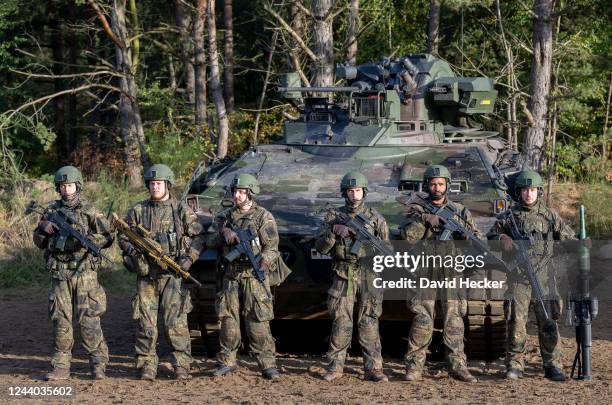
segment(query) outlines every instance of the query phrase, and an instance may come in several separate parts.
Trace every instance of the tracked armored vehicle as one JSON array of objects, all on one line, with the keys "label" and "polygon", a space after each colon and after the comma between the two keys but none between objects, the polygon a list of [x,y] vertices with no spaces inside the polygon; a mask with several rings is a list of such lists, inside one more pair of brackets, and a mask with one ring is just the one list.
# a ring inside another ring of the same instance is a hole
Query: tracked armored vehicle
[{"label": "tracked armored vehicle", "polygon": [[[451,171],[453,179],[450,189],[451,199],[461,202],[470,209],[479,228],[486,232],[506,205],[494,165],[501,171],[515,171],[509,151],[496,132],[487,130],[479,123],[486,114],[492,112],[497,93],[490,78],[482,77],[458,77],[447,62],[428,54],[414,54],[398,59],[353,66],[338,66],[336,75],[345,82],[342,86],[313,88],[300,86],[296,75],[289,74],[279,91],[300,109],[300,115],[285,121],[282,141],[276,144],[258,145],[238,158],[211,165],[195,174],[186,200],[197,210],[205,224],[222,208],[222,201],[229,198],[228,186],[235,173],[250,173],[257,177],[261,185],[258,203],[271,211],[277,220],[282,255],[294,273],[274,291],[276,326],[292,319],[292,326],[282,331],[283,337],[307,323],[327,318],[326,294],[331,278],[331,261],[314,251],[314,241],[319,231],[326,206],[344,204],[339,189],[340,180],[346,172],[358,170],[369,179],[368,202],[386,217],[394,239],[399,237],[398,226],[403,222],[402,207],[397,201],[398,197],[423,189],[422,179],[425,168],[431,164],[443,164]],[[470,296],[469,309],[466,319],[467,356],[490,359],[499,356],[504,346],[505,327],[501,297],[499,293],[480,293]],[[191,318],[192,329],[199,329],[209,355],[214,353],[219,325],[214,312],[218,259],[214,251],[205,251],[191,271],[205,286],[193,293],[196,306]],[[385,330],[400,330],[403,337],[408,334],[411,315],[403,302],[385,302],[381,326],[384,347],[390,340],[385,338]],[[321,321],[324,336],[329,335],[329,324]]]}]

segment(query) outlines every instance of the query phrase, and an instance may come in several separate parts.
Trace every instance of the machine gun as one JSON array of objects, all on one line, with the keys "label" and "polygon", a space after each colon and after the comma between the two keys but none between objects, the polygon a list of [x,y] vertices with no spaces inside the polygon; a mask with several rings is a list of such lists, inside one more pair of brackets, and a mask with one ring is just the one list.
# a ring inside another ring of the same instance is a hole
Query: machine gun
[{"label": "machine gun", "polygon": [[116,230],[127,237],[136,250],[152,259],[161,267],[172,271],[186,279],[193,281],[198,287],[202,287],[201,283],[186,271],[170,257],[164,251],[161,245],[153,239],[150,232],[141,225],[132,227],[113,213],[112,218]]},{"label": "machine gun", "polygon": [[44,217],[49,221],[53,223],[69,237],[71,237],[78,241],[88,252],[99,258],[106,260],[112,264],[115,262],[108,257],[107,257],[97,245],[86,236],[74,228],[76,222],[66,210],[62,209],[56,211],[50,212],[46,210],[34,201],[31,201],[25,211],[25,216],[35,212]]},{"label": "machine gun", "polygon": [[364,244],[372,248],[377,252],[386,256],[393,256],[394,252],[379,238],[373,235],[368,229],[372,229],[371,223],[362,213],[358,214],[354,217],[348,215],[340,212],[337,213],[340,220],[340,223],[350,228],[355,234],[355,241],[351,247],[350,253],[358,255]]},{"label": "machine gun", "polygon": [[487,255],[487,259],[495,265],[502,268],[507,273],[511,270],[506,263],[495,255],[490,249],[487,244],[477,237],[467,224],[462,223],[454,218],[457,214],[456,211],[447,205],[443,205],[439,206],[434,204],[426,199],[418,193],[414,193],[412,198],[402,203],[406,204],[413,202],[419,205],[430,213],[438,216],[442,219],[443,225],[443,230],[438,239],[444,241],[453,240],[453,234],[458,233],[471,243],[479,252]]},{"label": "machine gun", "polygon": [[229,252],[223,257],[229,262],[236,260],[241,255],[245,255],[248,259],[251,265],[253,274],[262,285],[265,280],[265,273],[261,267],[261,254],[255,255],[250,243],[258,237],[257,232],[250,228],[248,229],[233,229],[239,240],[235,248]]},{"label": "machine gun", "polygon": [[[567,301],[568,305],[566,317],[566,322],[568,326],[575,326],[577,349],[572,367],[571,376],[573,378],[577,367],[577,374],[576,379],[587,380],[592,380],[591,369],[591,349],[592,343],[591,324],[598,314],[598,299],[590,296],[589,286],[590,272],[590,255],[589,248],[582,243],[579,247],[579,274],[577,278],[579,289],[577,296],[569,296]],[[585,217],[585,209],[581,204],[579,214],[579,240],[586,240]]]}]

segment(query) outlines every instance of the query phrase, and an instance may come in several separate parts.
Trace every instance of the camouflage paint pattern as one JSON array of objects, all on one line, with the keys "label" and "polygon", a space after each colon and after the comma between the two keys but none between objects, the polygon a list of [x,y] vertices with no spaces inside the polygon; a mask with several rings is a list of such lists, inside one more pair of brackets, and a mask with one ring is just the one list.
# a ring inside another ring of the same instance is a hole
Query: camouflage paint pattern
[{"label": "camouflage paint pattern", "polygon": [[[541,200],[531,207],[516,204],[512,208],[519,231],[524,235],[529,235],[536,241],[529,253],[532,263],[537,265],[541,269],[537,274],[545,296],[548,311],[552,318],[547,321],[539,305],[533,305],[536,317],[541,354],[544,367],[554,366],[558,368],[562,368],[557,319],[561,311],[555,278],[555,271],[552,260],[553,256],[552,244],[545,241],[560,240],[575,240],[576,236],[571,228],[564,222],[556,211],[546,207]],[[508,276],[508,287],[504,309],[508,325],[506,363],[507,368],[524,369],[524,358],[526,350],[527,333],[526,326],[528,319],[529,308],[532,303],[532,289],[525,274],[523,269],[519,268]],[[489,239],[498,240],[502,234],[511,235],[511,229],[506,219],[502,217],[494,225],[487,235]]]},{"label": "camouflage paint pattern", "polygon": [[[35,245],[44,250],[47,271],[51,274],[52,286],[49,296],[49,317],[53,321],[54,351],[51,361],[52,365],[59,368],[70,368],[70,364],[74,345],[73,326],[73,312],[76,312],[76,319],[83,344],[90,357],[90,364],[104,368],[108,361],[108,350],[99,319],[105,313],[107,304],[105,291],[98,281],[96,272],[101,262],[92,256],[75,240],[68,238],[61,243],[62,231],[57,231],[52,235],[48,235],[36,227],[33,237]],[[71,219],[76,229],[89,237],[101,248],[107,248],[114,242],[110,227],[103,214],[85,202],[81,202],[74,208],[68,207],[59,200],[46,207],[48,212],[63,210]],[[46,214],[41,218],[46,220]]]},{"label": "camouflage paint pattern", "polygon": [[[235,366],[236,356],[241,342],[240,319],[242,314],[248,338],[250,351],[256,358],[259,366],[262,370],[276,367],[275,354],[275,344],[271,332],[269,323],[274,317],[273,304],[268,277],[262,283],[254,277],[251,265],[245,255],[241,255],[232,262],[223,261],[222,285],[216,297],[215,308],[221,323],[220,340],[220,350],[216,358],[220,365]],[[234,247],[226,244],[219,232],[225,226],[235,229],[254,229],[258,236],[251,244],[254,255],[261,254],[263,264],[269,268],[279,257],[278,244],[279,238],[275,219],[271,213],[253,201],[252,207],[244,213],[234,207],[223,212],[216,218],[216,222],[209,230],[207,246],[219,250],[224,258]]]},{"label": "camouflage paint pattern", "polygon": [[363,213],[372,226],[371,233],[383,240],[389,240],[389,230],[383,217],[375,210],[362,203],[357,209],[350,209],[346,205],[336,209],[330,209],[325,216],[325,224],[321,234],[315,244],[317,250],[322,254],[331,255],[334,274],[332,284],[328,292],[328,306],[329,314],[332,319],[332,328],[328,353],[328,370],[342,372],[353,333],[353,321],[354,305],[358,304],[358,335],[363,354],[364,366],[365,371],[382,370],[383,365],[378,320],[382,313],[382,294],[374,289],[368,289],[368,274],[370,270],[361,268],[359,259],[367,254],[363,248],[356,254],[351,253],[351,248],[355,240],[351,237],[341,238],[333,233],[333,226],[340,223],[338,217],[338,211],[353,216]]},{"label": "camouflage paint pattern", "polygon": [[[158,361],[156,350],[158,335],[157,322],[158,312],[161,312],[165,337],[172,349],[172,361],[173,365],[189,369],[191,361],[191,343],[187,319],[187,314],[193,309],[189,292],[183,285],[182,278],[161,268],[157,263],[141,255],[132,258],[124,256],[124,261],[129,269],[138,273],[137,292],[132,301],[132,316],[138,323],[135,346],[135,364],[137,368],[150,367],[157,369]],[[176,261],[182,256],[197,260],[203,245],[202,226],[191,208],[172,197],[165,201],[146,200],[137,204],[129,211],[125,220],[132,226],[141,225],[151,233],[154,239],[162,245],[164,252]],[[126,239],[123,235],[119,244],[125,243]]]},{"label": "camouflage paint pattern", "polygon": [[[464,350],[464,325],[463,318],[467,313],[467,301],[465,297],[459,295],[459,291],[452,292],[456,296],[449,296],[450,292],[443,289],[419,289],[416,296],[409,303],[410,309],[414,315],[408,340],[408,347],[405,357],[406,368],[410,370],[422,370],[425,363],[427,349],[431,343],[434,325],[436,302],[439,302],[443,321],[443,340],[450,369],[456,371],[467,367],[466,358]],[[406,224],[401,227],[402,238],[406,240],[436,240],[444,229],[432,227],[421,218],[425,211],[419,204],[410,204],[406,212]],[[454,209],[457,214],[454,219],[462,221],[479,237],[479,232],[468,209],[460,203],[452,202],[447,199],[444,203]],[[462,277],[460,273],[448,268],[431,268],[423,275],[430,280],[440,281],[456,277]],[[439,245],[434,245],[435,252],[426,252],[441,255],[456,254],[455,249],[449,245],[444,246],[445,251],[439,251]]]}]

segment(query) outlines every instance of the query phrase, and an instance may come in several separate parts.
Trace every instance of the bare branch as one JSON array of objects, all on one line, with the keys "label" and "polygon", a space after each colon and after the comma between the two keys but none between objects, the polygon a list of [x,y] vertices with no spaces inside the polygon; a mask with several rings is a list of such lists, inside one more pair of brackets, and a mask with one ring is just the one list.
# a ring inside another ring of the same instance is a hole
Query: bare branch
[{"label": "bare branch", "polygon": [[297,0],[295,0],[291,2],[291,3],[296,5],[302,12],[312,18],[314,18],[314,16],[311,11],[302,4],[301,1]]},{"label": "bare branch", "polygon": [[11,118],[22,111],[30,107],[33,107],[41,103],[45,105],[51,100],[57,97],[69,94],[75,94],[82,91],[93,88],[103,88],[119,92],[122,90],[114,86],[102,84],[88,84],[77,87],[64,90],[30,101],[11,111],[7,111],[8,115],[6,115],[4,120],[0,124],[0,131],[6,127],[6,123],[10,122]]},{"label": "bare branch", "polygon": [[106,17],[95,0],[87,0],[87,2],[90,6],[96,13],[106,33],[113,42],[121,49],[125,49],[126,45],[123,43],[116,37],[111,28]]},{"label": "bare branch", "polygon": [[64,74],[60,75],[50,74],[41,74],[21,71],[10,68],[9,67],[9,71],[21,75],[29,77],[40,78],[60,79],[67,78],[73,78],[90,77],[102,75],[106,75],[118,77],[124,76],[114,71],[102,70],[103,71],[88,72],[72,74]]},{"label": "bare branch", "polygon": [[274,17],[289,34],[293,37],[296,42],[313,62],[317,62],[318,60],[317,56],[313,52],[304,42],[298,33],[296,33],[282,17],[270,7],[270,5],[264,2],[264,9]]}]

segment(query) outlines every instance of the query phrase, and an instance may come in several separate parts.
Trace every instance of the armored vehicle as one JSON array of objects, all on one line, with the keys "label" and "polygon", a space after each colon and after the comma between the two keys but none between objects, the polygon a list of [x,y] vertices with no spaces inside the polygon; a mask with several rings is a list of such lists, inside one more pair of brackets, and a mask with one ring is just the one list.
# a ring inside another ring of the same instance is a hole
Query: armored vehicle
[{"label": "armored vehicle", "polygon": [[[398,238],[403,209],[397,198],[423,189],[422,179],[425,168],[431,164],[444,164],[452,173],[451,198],[461,202],[471,210],[480,229],[486,232],[506,205],[498,175],[502,172],[514,170],[511,156],[501,138],[478,122],[486,114],[492,112],[497,93],[490,78],[482,77],[458,77],[447,62],[428,54],[415,54],[396,59],[354,66],[338,65],[336,76],[345,80],[344,86],[324,87],[300,87],[297,75],[289,74],[279,91],[300,109],[299,116],[285,121],[281,143],[256,146],[238,158],[210,165],[195,174],[186,199],[198,211],[203,222],[210,221],[229,197],[228,186],[235,173],[251,173],[262,184],[258,202],[274,214],[281,238],[280,249],[293,274],[274,293],[276,318],[280,320],[297,320],[308,321],[327,318],[326,293],[330,283],[331,261],[316,252],[313,245],[321,225],[326,206],[343,204],[339,186],[342,176],[349,171],[361,171],[369,180],[368,202],[386,217],[393,238]],[[491,358],[500,354],[504,346],[505,327],[501,297],[492,293],[470,297],[469,312],[466,318],[467,350],[471,357]],[[196,307],[191,319],[193,326],[200,330],[209,353],[214,351],[218,324],[214,311],[218,261],[215,252],[205,251],[191,271],[205,286],[194,292]],[[400,322],[405,336],[409,330],[410,313],[403,302],[385,302],[382,322]]]}]

